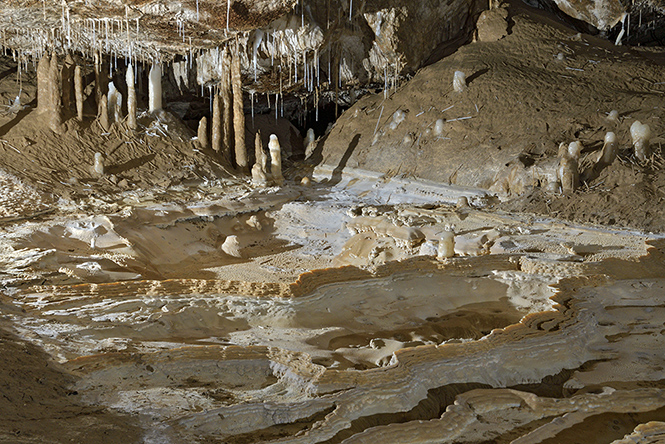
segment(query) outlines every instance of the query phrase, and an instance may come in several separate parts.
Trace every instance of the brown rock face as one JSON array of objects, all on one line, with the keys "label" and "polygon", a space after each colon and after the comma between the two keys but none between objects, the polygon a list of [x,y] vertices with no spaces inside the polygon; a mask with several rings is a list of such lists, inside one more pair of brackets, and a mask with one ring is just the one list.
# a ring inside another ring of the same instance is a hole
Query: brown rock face
[{"label": "brown rock face", "polygon": [[508,31],[508,11],[504,8],[496,8],[498,9],[487,10],[482,12],[477,22],[477,35],[478,41],[485,42],[490,42],[499,40],[507,35]]}]

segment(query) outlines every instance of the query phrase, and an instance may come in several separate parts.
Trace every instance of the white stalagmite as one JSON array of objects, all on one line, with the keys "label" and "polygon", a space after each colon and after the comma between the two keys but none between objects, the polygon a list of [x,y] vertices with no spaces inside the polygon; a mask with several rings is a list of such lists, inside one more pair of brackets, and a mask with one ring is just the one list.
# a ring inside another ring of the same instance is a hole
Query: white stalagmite
[{"label": "white stalagmite", "polygon": [[316,147],[316,139],[314,129],[310,128],[309,128],[306,134],[305,141],[304,140],[305,148],[305,157],[308,158],[312,155]]},{"label": "white stalagmite", "polygon": [[81,67],[77,65],[74,72],[74,79],[75,95],[76,105],[77,119],[82,122],[83,118],[84,91],[82,71]]},{"label": "white stalagmite", "polygon": [[442,135],[444,128],[444,121],[443,119],[439,119],[435,122],[434,129],[434,133],[437,137],[438,136]]},{"label": "white stalagmite", "polygon": [[208,144],[207,121],[207,119],[204,115],[200,120],[198,128],[197,137],[198,143],[201,148],[206,149],[209,147]]},{"label": "white stalagmite", "polygon": [[248,168],[247,153],[245,142],[245,121],[242,90],[242,83],[240,61],[239,55],[232,57],[231,72],[231,79],[233,94],[233,128],[235,143],[235,159],[237,167],[244,173]]},{"label": "white stalagmite", "polygon": [[568,148],[568,152],[569,156],[573,158],[577,161],[579,161],[583,147],[583,145],[578,141],[574,141],[569,144]]},{"label": "white stalagmite", "polygon": [[608,113],[607,119],[613,122],[618,123],[619,123],[619,113],[617,110],[613,110]]},{"label": "white stalagmite", "polygon": [[127,123],[130,129],[134,130],[138,128],[137,121],[137,105],[136,101],[135,78],[133,68],[130,63],[127,68],[126,74],[125,78],[127,87],[127,108],[128,114],[127,119]]},{"label": "white stalagmite", "polygon": [[158,110],[162,109],[162,87],[161,82],[162,72],[161,65],[158,63],[152,65],[149,74],[149,112],[154,112]]},{"label": "white stalagmite", "polygon": [[613,163],[616,158],[617,152],[617,147],[616,136],[614,132],[608,132],[604,139],[604,144],[601,153],[600,162],[604,165],[609,165]]},{"label": "white stalagmite", "polygon": [[222,145],[222,120],[221,99],[220,95],[215,91],[213,101],[212,124],[212,134],[211,138],[212,148],[215,152],[220,152]]},{"label": "white stalagmite", "polygon": [[278,138],[275,134],[271,134],[270,139],[268,146],[271,158],[271,173],[274,180],[277,185],[282,185],[284,181],[284,178],[282,174],[281,155],[281,149]]},{"label": "white stalagmite", "polygon": [[455,71],[453,81],[453,87],[454,91],[460,93],[466,90],[467,86],[465,73],[460,71]]},{"label": "white stalagmite", "polygon": [[104,174],[104,164],[103,155],[98,152],[94,154],[93,175],[100,177]]},{"label": "white stalagmite", "polygon": [[115,86],[113,82],[110,82],[108,88],[108,116],[114,120],[112,121],[117,123],[121,121],[122,95]]},{"label": "white stalagmite", "polygon": [[630,130],[635,152],[635,156],[641,161],[645,161],[651,154],[650,146],[651,132],[649,125],[643,124],[639,121],[635,121],[631,126]]},{"label": "white stalagmite", "polygon": [[264,151],[260,131],[257,131],[255,138],[255,163],[252,168],[252,180],[255,185],[265,185],[267,182],[267,157]]},{"label": "white stalagmite", "polygon": [[438,259],[443,259],[453,257],[455,253],[455,244],[454,233],[451,231],[445,231],[440,235],[437,256]]}]

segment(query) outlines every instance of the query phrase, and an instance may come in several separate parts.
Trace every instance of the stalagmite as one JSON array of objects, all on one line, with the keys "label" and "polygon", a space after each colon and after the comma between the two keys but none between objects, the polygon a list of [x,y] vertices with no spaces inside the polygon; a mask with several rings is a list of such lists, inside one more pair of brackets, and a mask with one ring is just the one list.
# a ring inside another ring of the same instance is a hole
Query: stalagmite
[{"label": "stalagmite", "polygon": [[434,129],[434,134],[437,136],[439,136],[443,134],[444,128],[444,121],[443,119],[439,119],[435,122]]},{"label": "stalagmite", "polygon": [[108,132],[110,128],[110,125],[108,111],[108,100],[106,95],[101,97],[100,103],[98,119],[104,131]]},{"label": "stalagmite", "polygon": [[453,81],[453,87],[454,91],[460,93],[466,90],[467,86],[465,73],[460,71],[455,71]]},{"label": "stalagmite", "polygon": [[83,90],[84,90],[82,70],[80,66],[76,65],[74,73],[74,79],[75,95],[76,105],[77,119],[81,122],[83,119],[83,113],[84,95]]},{"label": "stalagmite", "polygon": [[58,66],[58,61],[56,53],[54,52],[51,58],[49,69],[48,81],[49,85],[49,93],[50,97],[49,101],[51,109],[50,110],[50,117],[49,122],[50,128],[54,131],[59,131],[62,123],[61,106],[61,91],[60,78]]},{"label": "stalagmite", "polygon": [[94,154],[94,162],[92,172],[94,176],[101,177],[104,173],[104,164],[103,155],[98,152]]},{"label": "stalagmite", "polygon": [[453,257],[455,253],[455,244],[454,233],[451,231],[444,231],[440,236],[437,254],[437,259],[443,259]]},{"label": "stalagmite", "polygon": [[40,114],[49,110],[53,107],[50,103],[51,98],[49,82],[49,78],[50,60],[47,54],[45,53],[38,63],[37,74],[37,95],[38,103],[37,110]]},{"label": "stalagmite", "polygon": [[265,185],[267,182],[267,175],[266,171],[267,157],[264,151],[260,131],[257,131],[255,138],[255,163],[252,168],[252,179],[254,184],[259,185]]},{"label": "stalagmite", "polygon": [[126,74],[125,78],[127,87],[127,123],[130,129],[134,130],[138,128],[137,121],[137,105],[136,101],[135,78],[133,68],[130,63],[127,68]]},{"label": "stalagmite", "polygon": [[161,66],[158,62],[152,65],[149,74],[149,80],[148,84],[149,88],[149,112],[154,112],[158,110],[162,109],[162,88],[161,81],[162,73]]},{"label": "stalagmite", "polygon": [[122,95],[116,88],[114,83],[110,81],[108,89],[109,90],[107,99],[108,101],[108,116],[114,120],[112,121],[117,123],[121,121]]},{"label": "stalagmite", "polygon": [[605,165],[609,165],[613,163],[616,158],[617,153],[617,149],[616,136],[614,132],[608,132],[604,139],[604,144],[601,152],[601,156],[599,162]]},{"label": "stalagmite", "polygon": [[245,121],[243,101],[241,72],[239,55],[232,58],[231,72],[233,96],[233,124],[235,143],[235,159],[237,167],[244,173],[247,169],[248,165],[246,148],[245,143]]},{"label": "stalagmite", "polygon": [[578,160],[566,153],[559,158],[559,165],[557,171],[557,176],[561,184],[562,192],[568,194],[575,191],[579,183]]},{"label": "stalagmite", "polygon": [[618,123],[619,123],[619,117],[620,119],[619,113],[617,110],[613,110],[608,113],[607,119],[613,122]]},{"label": "stalagmite", "polygon": [[231,60],[228,52],[225,48],[222,53],[223,71],[219,93],[221,97],[222,103],[222,154],[230,163],[233,156],[232,151],[234,137],[233,136],[233,105],[231,79]]},{"label": "stalagmite", "polygon": [[215,152],[220,152],[222,147],[222,125],[221,118],[222,120],[221,103],[221,99],[219,93],[214,93],[213,105],[212,122],[212,134],[211,138],[212,148]]},{"label": "stalagmite", "polygon": [[634,147],[635,155],[640,161],[645,161],[651,154],[650,145],[651,131],[649,125],[643,124],[639,121],[635,121],[630,128],[631,135]]},{"label": "stalagmite", "polygon": [[309,128],[306,134],[306,137],[304,142],[305,148],[305,157],[308,158],[312,155],[316,147],[316,138],[314,130],[315,129]]},{"label": "stalagmite", "polygon": [[278,138],[275,134],[270,135],[270,140],[268,146],[271,158],[271,173],[274,180],[277,185],[282,185],[284,181],[284,178],[282,174],[281,155],[281,150]]},{"label": "stalagmite", "polygon": [[207,123],[207,119],[204,115],[201,119],[198,127],[197,138],[199,146],[203,149],[209,148],[208,142]]},{"label": "stalagmite", "polygon": [[67,115],[72,111],[75,105],[75,95],[74,74],[76,66],[71,55],[67,54],[61,71],[62,103],[62,108]]},{"label": "stalagmite", "polygon": [[577,161],[579,161],[583,147],[583,145],[578,141],[574,141],[569,144],[568,148],[568,152],[569,156],[573,158]]}]

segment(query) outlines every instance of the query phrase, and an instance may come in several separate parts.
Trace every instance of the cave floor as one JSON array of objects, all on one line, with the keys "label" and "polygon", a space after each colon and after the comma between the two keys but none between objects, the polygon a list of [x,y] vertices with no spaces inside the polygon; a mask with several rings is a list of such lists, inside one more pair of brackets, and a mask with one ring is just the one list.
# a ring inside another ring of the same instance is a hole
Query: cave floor
[{"label": "cave floor", "polygon": [[[480,190],[386,177],[351,169],[341,178],[327,168],[318,168],[311,186],[290,184],[280,188],[255,188],[248,184],[224,185],[212,183],[122,193],[95,203],[89,201],[2,225],[2,346],[13,358],[4,362],[3,413],[22,401],[25,409],[3,416],[0,431],[11,442],[62,442],[80,437],[82,424],[90,424],[90,442],[141,442],[260,442],[281,438],[289,442],[365,442],[365,436],[394,436],[390,442],[425,442],[432,436],[445,436],[437,442],[500,442],[547,436],[558,442],[580,427],[620,424],[603,434],[604,443],[632,432],[637,425],[661,418],[665,400],[662,388],[663,244],[658,236],[491,210],[492,196]],[[455,257],[437,258],[439,240],[451,229],[455,232]],[[8,178],[5,187],[28,193]]]}]

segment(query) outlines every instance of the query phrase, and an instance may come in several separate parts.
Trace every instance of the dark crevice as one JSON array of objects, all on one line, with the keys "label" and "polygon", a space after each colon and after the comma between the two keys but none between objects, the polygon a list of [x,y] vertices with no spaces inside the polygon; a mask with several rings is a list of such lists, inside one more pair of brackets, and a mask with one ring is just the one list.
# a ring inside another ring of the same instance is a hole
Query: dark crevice
[{"label": "dark crevice", "polygon": [[[459,383],[447,385],[429,390],[426,398],[422,399],[411,411],[403,412],[377,414],[359,418],[353,421],[350,427],[339,432],[332,438],[324,443],[329,444],[338,444],[349,437],[362,432],[370,428],[384,425],[405,423],[420,420],[424,421],[441,418],[447,407],[453,403],[458,395],[476,389],[484,389],[501,388],[479,383]],[[564,383],[577,371],[581,371],[594,363],[584,363],[581,367],[574,369],[564,369],[554,375],[545,376],[540,383],[515,385],[507,388],[535,394],[541,397],[563,398],[573,394],[564,388]]]},{"label": "dark crevice", "polygon": [[427,420],[439,418],[445,411],[448,406],[452,404],[458,395],[474,389],[491,388],[489,385],[477,383],[462,383],[458,384],[452,384],[429,390],[426,398],[422,400],[411,410],[406,412],[386,413],[367,416],[359,418],[351,422],[351,426],[339,432],[332,438],[322,443],[327,444],[337,444],[354,435],[370,428],[383,425],[405,423],[418,420]]},{"label": "dark crevice", "polygon": [[288,424],[279,424],[260,430],[234,436],[220,440],[226,444],[248,444],[272,440],[295,435],[304,431],[311,429],[313,424],[324,419],[329,414],[336,409],[336,406],[331,406],[330,408],[320,411],[309,417],[298,420]]}]

